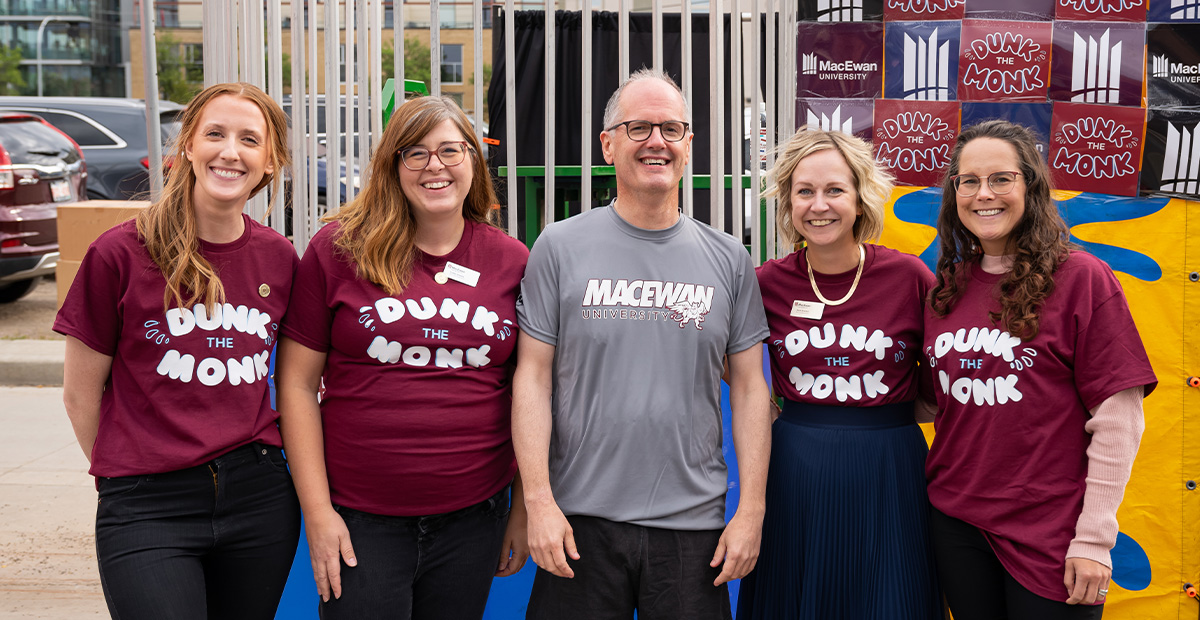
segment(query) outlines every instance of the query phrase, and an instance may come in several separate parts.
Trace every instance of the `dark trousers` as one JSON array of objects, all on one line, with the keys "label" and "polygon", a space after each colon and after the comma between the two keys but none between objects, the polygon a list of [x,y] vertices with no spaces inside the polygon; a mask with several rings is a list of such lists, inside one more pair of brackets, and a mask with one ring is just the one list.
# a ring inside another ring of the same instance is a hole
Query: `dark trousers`
[{"label": "dark trousers", "polygon": [[1103,613],[1103,605],[1069,605],[1064,602],[1068,595],[1064,585],[1062,601],[1051,600],[1035,594],[1019,584],[1002,565],[984,536],[976,527],[931,509],[930,529],[940,582],[955,620],[1099,620]]},{"label": "dark trousers", "polygon": [[378,515],[335,506],[347,526],[357,561],[353,568],[341,563],[342,597],[318,604],[322,620],[394,619],[465,620],[482,618],[485,609],[492,579],[497,569],[509,512],[509,491],[506,487],[489,499],[468,508],[444,514],[410,517]]},{"label": "dark trousers", "polygon": [[568,561],[575,573],[572,579],[557,577],[541,568],[537,570],[527,611],[527,620],[632,620],[635,609],[639,620],[730,620],[732,616],[727,585],[713,586],[721,568],[709,567],[723,530],[685,531],[653,528],[583,516],[568,516],[581,559]]},{"label": "dark trousers", "polygon": [[118,620],[159,619],[188,620],[223,619],[270,620],[275,614],[294,557],[300,529],[300,508],[282,451],[278,447],[250,443],[200,466],[169,473],[99,479],[96,542],[101,581],[111,617]]}]

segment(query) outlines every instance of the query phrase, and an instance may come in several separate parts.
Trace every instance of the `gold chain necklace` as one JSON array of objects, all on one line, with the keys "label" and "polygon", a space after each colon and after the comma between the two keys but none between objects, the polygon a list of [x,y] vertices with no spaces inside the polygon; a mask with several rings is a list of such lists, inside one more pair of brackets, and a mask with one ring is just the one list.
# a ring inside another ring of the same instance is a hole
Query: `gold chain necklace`
[{"label": "gold chain necklace", "polygon": [[839,300],[833,301],[826,299],[819,291],[809,257],[805,256],[808,274],[813,292],[820,301],[829,306],[837,306],[843,304],[851,298],[855,291],[859,283],[865,261],[865,248],[860,244],[859,247],[859,260],[856,274],[851,287],[847,294]]}]

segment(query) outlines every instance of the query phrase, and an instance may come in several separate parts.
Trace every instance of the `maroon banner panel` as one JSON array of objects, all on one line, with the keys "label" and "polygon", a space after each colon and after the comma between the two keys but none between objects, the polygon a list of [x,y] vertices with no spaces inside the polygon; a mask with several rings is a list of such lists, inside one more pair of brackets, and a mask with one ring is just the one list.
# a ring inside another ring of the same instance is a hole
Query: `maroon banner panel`
[{"label": "maroon banner panel", "polygon": [[872,141],[874,99],[863,98],[859,99],[829,99],[805,98],[797,100],[796,118],[798,126],[805,126],[833,131],[841,131],[861,138],[868,141]]},{"label": "maroon banner panel", "polygon": [[1037,22],[983,20],[963,20],[961,33],[958,98],[962,100],[981,101],[1045,101],[1048,92],[1051,48],[1053,40],[1053,28],[1050,22]]},{"label": "maroon banner panel", "polygon": [[1148,105],[1152,107],[1190,107],[1194,109],[1200,105],[1200,23],[1164,23],[1147,25],[1147,93]]},{"label": "maroon banner panel", "polygon": [[1054,30],[1049,97],[1054,100],[1087,103],[1103,103],[1133,106],[1142,106],[1142,85],[1145,51],[1145,23],[1058,21],[1054,23]]},{"label": "maroon banner panel", "polygon": [[1072,103],[1055,103],[1052,115],[1049,162],[1051,167],[1053,186],[1057,189],[1130,196],[1137,195],[1140,166],[1146,119],[1146,110],[1142,108]]},{"label": "maroon banner panel", "polygon": [[882,96],[884,23],[878,22],[816,23],[802,21],[798,26],[797,49],[797,97],[830,97],[870,98]]},{"label": "maroon banner panel", "polygon": [[1144,22],[1147,20],[1147,0],[1056,0],[1055,13],[1055,18],[1060,20]]},{"label": "maroon banner panel", "polygon": [[874,108],[874,141],[877,160],[891,170],[900,185],[935,186],[940,183],[949,162],[949,156],[959,131],[959,102],[876,100]]},{"label": "maroon banner panel", "polygon": [[964,18],[965,0],[884,0],[884,21],[893,21],[957,20]]}]

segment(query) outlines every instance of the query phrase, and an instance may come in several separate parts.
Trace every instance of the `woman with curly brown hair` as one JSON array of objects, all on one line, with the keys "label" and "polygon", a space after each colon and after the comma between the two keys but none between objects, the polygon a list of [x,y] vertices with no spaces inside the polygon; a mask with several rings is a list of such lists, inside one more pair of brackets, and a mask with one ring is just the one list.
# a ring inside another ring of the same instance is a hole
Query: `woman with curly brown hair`
[{"label": "woman with curly brown hair", "polygon": [[523,502],[511,437],[511,378],[516,356],[516,298],[528,255],[526,247],[492,225],[495,194],[479,142],[464,113],[447,97],[422,97],[401,104],[388,124],[371,162],[371,174],[362,194],[325,219],[330,223],[315,235],[300,264],[296,288],[283,323],[278,367],[281,426],[302,506],[322,618],[480,618],[484,613],[492,577],[516,574],[528,556]]},{"label": "woman with curly brown hair", "polygon": [[1069,243],[1069,232],[1051,197],[1049,170],[1029,129],[1004,121],[988,121],[963,130],[958,139],[945,180],[938,224],[940,254],[925,320],[924,346],[937,399],[936,434],[926,466],[932,512],[931,528],[940,579],[955,620],[1007,618],[1100,619],[1111,576],[1110,551],[1118,534],[1116,516],[1143,430],[1142,400],[1157,384],[1119,282],[1106,264]]},{"label": "woman with curly brown hair", "polygon": [[281,439],[268,389],[268,362],[288,300],[298,259],[289,241],[242,213],[248,200],[270,184],[277,194],[290,159],[286,144],[287,121],[281,107],[251,83],[214,84],[196,96],[185,109],[163,196],[136,217],[102,234],[88,250],[53,328],[67,337],[63,402],[97,482],[96,545],[101,581],[111,616],[124,619],[273,619],[291,566],[300,530],[299,504],[281,449]]}]

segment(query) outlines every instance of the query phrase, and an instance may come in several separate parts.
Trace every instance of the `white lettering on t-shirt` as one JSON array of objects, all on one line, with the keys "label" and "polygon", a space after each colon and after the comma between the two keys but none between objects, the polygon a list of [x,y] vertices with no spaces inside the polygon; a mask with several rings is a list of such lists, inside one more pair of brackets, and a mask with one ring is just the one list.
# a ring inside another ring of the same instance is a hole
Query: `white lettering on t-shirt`
[{"label": "white lettering on t-shirt", "polygon": [[[437,368],[458,368],[463,365],[464,353],[461,349],[452,349],[438,348],[434,353],[427,347],[418,345],[405,348],[400,342],[388,341],[384,336],[375,336],[368,348],[367,355],[383,363],[393,364],[401,362],[408,366],[419,367],[427,366],[432,360]],[[467,365],[478,368],[487,365],[491,361],[487,354],[490,350],[490,345],[483,345],[477,348],[468,348],[465,353],[465,360]]]},{"label": "white lettering on t-shirt", "polygon": [[960,353],[971,352],[981,352],[1002,358],[1007,362],[1011,362],[1015,359],[1014,348],[1021,343],[1020,339],[1011,335],[1006,331],[995,329],[973,327],[969,330],[961,328],[954,332],[944,332],[936,337],[934,347],[934,356],[940,360],[952,350]]},{"label": "white lettering on t-shirt", "polygon": [[831,323],[825,323],[822,327],[814,326],[804,329],[794,330],[785,337],[784,345],[789,355],[794,356],[804,351],[810,344],[816,349],[826,349],[837,343],[840,348],[871,352],[879,360],[884,360],[887,351],[895,342],[881,330],[875,330],[867,337],[868,329],[861,326],[843,325],[840,340],[836,335],[836,327]]},{"label": "white lettering on t-shirt", "polygon": [[210,318],[206,305],[198,302],[192,309],[182,308],[172,308],[166,312],[165,319],[171,335],[177,337],[187,335],[196,328],[209,331],[234,329],[238,332],[255,335],[267,342],[272,338],[267,329],[271,322],[270,315],[255,308],[244,306],[234,306],[228,303],[215,305]]},{"label": "white lettering on t-shirt", "polygon": [[157,374],[184,383],[190,383],[194,377],[203,385],[211,387],[219,385],[226,381],[234,387],[244,383],[249,384],[265,378],[269,372],[270,349],[247,356],[223,360],[213,357],[206,357],[198,363],[192,354],[180,354],[176,349],[170,349],[165,352],[156,369]]},{"label": "white lettering on t-shirt", "polygon": [[872,399],[889,392],[890,388],[884,382],[884,370],[847,377],[833,377],[827,374],[816,375],[807,373],[796,367],[792,367],[789,373],[789,380],[801,395],[805,395],[811,390],[813,397],[824,400],[833,394],[840,403],[850,400],[859,401],[866,399]]},{"label": "white lettering on t-shirt", "polygon": [[950,395],[961,404],[966,404],[972,400],[976,406],[999,404],[1003,405],[1009,402],[1019,402],[1023,396],[1017,388],[1019,377],[1014,374],[1000,377],[981,379],[961,377],[951,383],[949,375],[944,370],[940,370],[938,376],[940,386],[943,392]]}]

